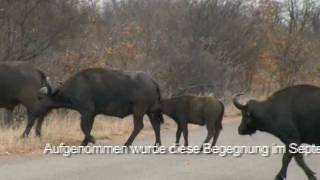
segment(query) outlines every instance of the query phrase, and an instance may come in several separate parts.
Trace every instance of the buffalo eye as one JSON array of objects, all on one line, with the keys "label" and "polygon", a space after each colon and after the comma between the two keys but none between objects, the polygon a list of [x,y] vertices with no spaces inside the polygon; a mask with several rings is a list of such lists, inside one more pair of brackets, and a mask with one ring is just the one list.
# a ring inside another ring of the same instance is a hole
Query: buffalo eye
[{"label": "buffalo eye", "polygon": [[246,124],[251,124],[253,120],[253,117],[252,112],[247,111],[246,114]]}]

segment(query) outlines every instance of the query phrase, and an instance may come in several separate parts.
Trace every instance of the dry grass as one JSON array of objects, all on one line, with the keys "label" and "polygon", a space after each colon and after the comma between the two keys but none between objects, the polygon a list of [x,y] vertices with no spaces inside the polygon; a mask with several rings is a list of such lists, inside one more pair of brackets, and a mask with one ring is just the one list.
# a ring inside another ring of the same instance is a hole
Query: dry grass
[{"label": "dry grass", "polygon": [[[47,116],[42,128],[42,137],[40,138],[35,137],[34,133],[34,129],[32,129],[28,139],[21,139],[20,137],[26,125],[22,125],[19,129],[0,129],[0,157],[25,154],[37,154],[41,153],[46,143],[55,144],[57,145],[61,143],[72,145],[79,145],[85,136],[80,129],[80,117],[78,113],[72,111],[64,115],[54,112]],[[118,144],[123,144],[128,137],[132,130],[133,126],[132,115],[122,119],[106,116],[97,116],[94,123],[92,134],[98,141],[105,140],[113,141]],[[144,128],[140,133],[138,138],[142,136],[153,136],[153,131],[147,117],[145,115],[144,124]],[[227,119],[231,119],[238,116],[239,112],[235,110],[232,106],[227,105],[224,121]],[[175,123],[167,117],[165,117],[165,122],[161,128],[162,130],[169,129],[176,129]]]},{"label": "dry grass", "polygon": [[[34,128],[31,132],[29,138],[25,139],[20,138],[20,137],[26,125],[22,125],[19,129],[11,130],[13,129],[1,129],[0,134],[0,156],[4,156],[22,154],[39,154],[43,149],[46,143],[57,144],[63,143],[73,145],[79,145],[85,136],[80,129],[80,125],[79,114],[75,112],[71,112],[63,115],[56,113],[51,113],[46,119],[43,125],[41,139],[34,136]],[[95,120],[92,135],[98,140],[107,140],[116,141],[120,139],[123,141],[118,143],[124,143],[124,140],[128,137],[132,130],[133,126],[132,116],[122,119],[104,116],[97,116]],[[147,118],[145,116],[145,126],[139,136],[143,136],[153,134],[152,128]],[[167,129],[175,126],[173,121],[166,121],[166,122],[162,129]]]}]

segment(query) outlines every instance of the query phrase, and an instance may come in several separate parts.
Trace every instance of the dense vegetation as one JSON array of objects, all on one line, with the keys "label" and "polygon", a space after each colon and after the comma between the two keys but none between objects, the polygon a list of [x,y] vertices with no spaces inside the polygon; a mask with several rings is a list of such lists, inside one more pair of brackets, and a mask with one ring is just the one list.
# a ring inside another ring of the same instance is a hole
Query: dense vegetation
[{"label": "dense vegetation", "polygon": [[220,97],[229,96],[238,91],[255,92],[267,94],[276,89],[299,83],[319,84],[320,64],[319,58],[320,52],[320,6],[316,0],[289,0],[277,1],[263,0],[259,1],[251,0],[125,0],[98,1],[92,0],[87,1],[79,0],[0,0],[0,61],[29,61],[34,63],[54,78],[54,83],[63,80],[81,69],[91,67],[103,67],[118,68],[128,70],[142,70],[151,74],[159,81],[164,95],[180,94],[185,92],[198,93],[213,93]]}]

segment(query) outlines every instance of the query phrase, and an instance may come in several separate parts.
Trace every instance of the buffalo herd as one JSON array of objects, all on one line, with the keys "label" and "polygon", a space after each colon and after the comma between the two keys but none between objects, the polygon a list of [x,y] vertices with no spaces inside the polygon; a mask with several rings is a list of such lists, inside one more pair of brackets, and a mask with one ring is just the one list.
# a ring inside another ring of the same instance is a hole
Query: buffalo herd
[{"label": "buffalo herd", "polygon": [[[22,136],[27,137],[36,120],[36,135],[40,137],[42,123],[45,117],[52,109],[63,108],[73,109],[79,112],[81,116],[80,127],[85,136],[81,144],[95,143],[94,137],[90,134],[96,115],[101,114],[123,118],[131,114],[133,115],[134,128],[125,144],[129,147],[143,127],[143,116],[148,115],[155,134],[155,145],[161,145],[160,134],[160,125],[163,121],[162,114],[166,114],[177,123],[176,141],[178,145],[182,132],[184,137],[184,145],[188,147],[188,123],[206,126],[208,134],[203,143],[208,143],[213,137],[212,146],[216,144],[220,132],[222,128],[222,121],[224,114],[224,106],[222,102],[212,97],[185,95],[166,99],[161,97],[160,88],[156,81],[144,72],[123,71],[98,68],[93,68],[80,71],[59,86],[54,88],[51,84],[49,78],[41,71],[35,68],[29,63],[13,62],[0,64],[0,107],[7,109],[10,114],[16,105],[21,104],[27,108],[27,126]],[[241,94],[236,95],[233,99],[234,106],[242,112],[242,119],[237,132],[241,135],[250,135],[258,131],[263,131],[274,135],[284,143],[287,149],[283,156],[281,169],[275,179],[280,180],[285,179],[288,165],[293,157],[298,165],[303,169],[309,180],[316,180],[315,173],[307,166],[301,153],[293,153],[289,151],[290,144],[295,143],[299,146],[305,144],[320,145],[320,88],[309,85],[296,85],[278,91],[264,101],[251,100],[244,104],[239,102]],[[9,119],[6,124],[10,126],[13,116],[9,115]]]}]

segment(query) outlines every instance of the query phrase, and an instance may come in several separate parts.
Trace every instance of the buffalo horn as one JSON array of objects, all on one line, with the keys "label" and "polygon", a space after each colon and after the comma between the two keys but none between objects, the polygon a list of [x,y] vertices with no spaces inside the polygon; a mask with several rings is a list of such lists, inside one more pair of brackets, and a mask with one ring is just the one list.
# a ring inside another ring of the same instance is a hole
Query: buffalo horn
[{"label": "buffalo horn", "polygon": [[233,103],[238,109],[243,110],[247,107],[246,106],[240,103],[240,96],[245,94],[237,94],[233,99]]}]

